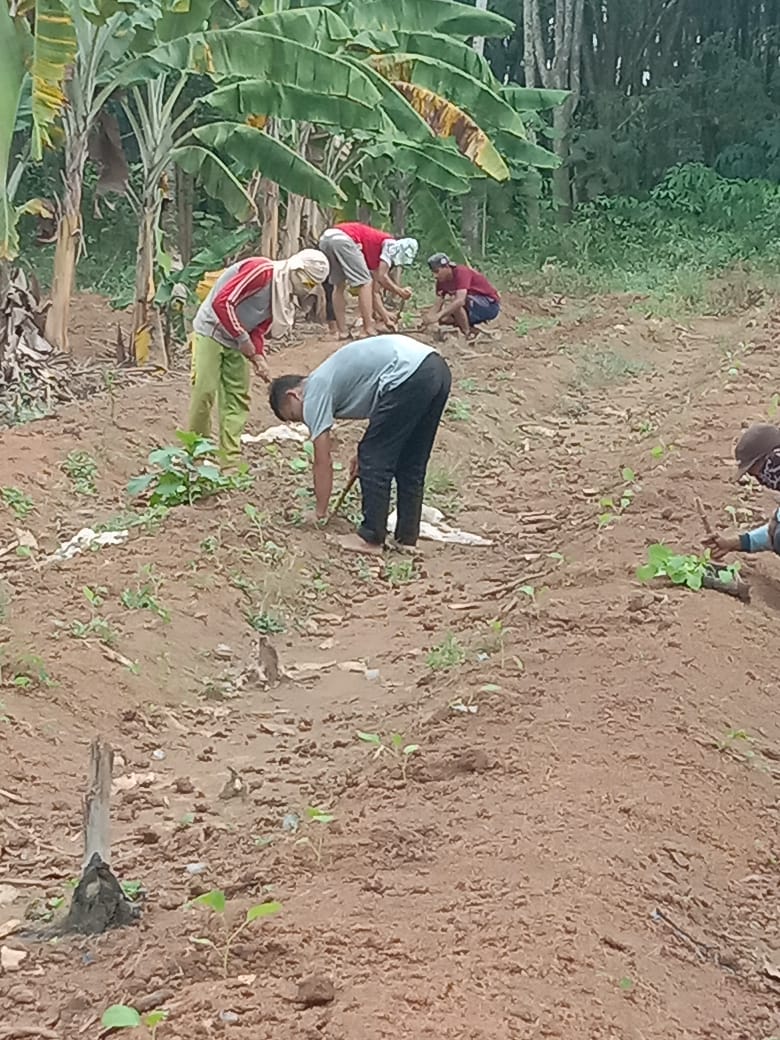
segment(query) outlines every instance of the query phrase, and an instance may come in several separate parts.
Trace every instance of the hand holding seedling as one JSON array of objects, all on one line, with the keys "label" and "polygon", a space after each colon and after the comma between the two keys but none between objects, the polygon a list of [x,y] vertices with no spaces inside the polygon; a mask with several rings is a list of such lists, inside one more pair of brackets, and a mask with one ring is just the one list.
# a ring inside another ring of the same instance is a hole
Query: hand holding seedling
[{"label": "hand holding seedling", "polygon": [[712,533],[703,540],[702,545],[707,549],[709,549],[711,558],[716,561],[724,559],[729,553],[739,551],[740,547],[740,539],[738,535],[731,536],[716,533]]}]

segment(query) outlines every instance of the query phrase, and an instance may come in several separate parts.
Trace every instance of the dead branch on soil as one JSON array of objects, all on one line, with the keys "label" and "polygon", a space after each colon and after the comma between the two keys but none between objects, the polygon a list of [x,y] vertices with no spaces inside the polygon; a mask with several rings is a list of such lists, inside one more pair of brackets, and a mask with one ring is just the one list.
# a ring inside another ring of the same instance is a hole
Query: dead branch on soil
[{"label": "dead branch on soil", "polygon": [[113,749],[97,738],[91,743],[88,787],[84,801],[83,825],[84,829],[84,854],[82,875],[74,892],[66,919],[59,930],[64,933],[99,934],[110,928],[125,926],[133,922],[138,916],[138,910],[126,898],[118,881],[110,869],[110,803],[113,760]]}]

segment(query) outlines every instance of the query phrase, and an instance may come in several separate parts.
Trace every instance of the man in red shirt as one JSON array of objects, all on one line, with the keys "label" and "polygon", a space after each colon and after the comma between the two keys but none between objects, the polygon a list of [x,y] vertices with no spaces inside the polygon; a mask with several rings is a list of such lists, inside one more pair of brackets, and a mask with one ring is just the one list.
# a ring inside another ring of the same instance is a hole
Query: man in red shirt
[{"label": "man in red shirt", "polygon": [[366,337],[377,335],[375,317],[392,330],[392,321],[382,302],[382,291],[386,290],[403,300],[410,299],[411,290],[398,285],[390,276],[391,268],[411,265],[417,256],[418,242],[412,238],[396,239],[390,234],[361,223],[341,223],[325,231],[319,240],[319,248],[330,261],[330,274],[326,288],[328,303],[328,319],[333,331],[343,338],[347,338],[345,286],[358,290],[358,303]]},{"label": "man in red shirt", "polygon": [[453,264],[445,253],[437,253],[429,258],[428,263],[436,278],[436,292],[439,298],[436,310],[431,312],[425,324],[455,325],[467,337],[475,335],[476,326],[495,319],[500,311],[500,295],[483,274],[465,265]]}]

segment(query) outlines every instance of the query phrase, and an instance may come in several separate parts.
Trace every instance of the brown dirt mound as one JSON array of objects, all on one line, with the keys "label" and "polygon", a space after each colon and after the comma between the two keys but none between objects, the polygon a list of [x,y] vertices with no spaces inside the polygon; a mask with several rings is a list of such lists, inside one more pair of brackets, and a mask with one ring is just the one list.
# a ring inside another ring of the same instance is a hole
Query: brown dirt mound
[{"label": "brown dirt mound", "polygon": [[[0,1036],[98,1037],[103,1010],[116,1002],[169,1011],[157,1040],[406,1037],[762,1040],[778,1033],[777,784],[780,757],[775,658],[780,569],[773,557],[747,563],[752,605],[716,594],[638,587],[633,574],[653,541],[693,548],[703,535],[693,500],[700,495],[719,528],[768,513],[768,498],[732,484],[729,453],[740,423],[768,415],[774,388],[760,313],[679,323],[648,319],[629,300],[535,301],[508,298],[497,339],[443,346],[455,374],[452,406],[431,464],[430,496],[457,524],[495,539],[490,550],[430,545],[411,575],[405,557],[371,565],[339,556],[318,532],[296,525],[308,482],[295,448],[248,449],[255,480],[252,491],[174,511],[161,524],[123,494],[153,445],[169,443],[186,410],[186,374],[130,387],[114,404],[104,396],[3,436],[0,484],[28,494],[36,508],[21,520],[0,505],[0,550],[29,530],[39,551],[0,555],[2,686],[0,699],[0,944],[27,956],[0,976]],[[61,915],[80,864],[80,802],[90,740],[97,731],[116,748],[112,869],[144,900],[140,924],[96,938],[36,944],[19,933]],[[129,541],[50,566],[39,561],[82,527],[131,525]],[[277,371],[310,368],[335,346],[313,338],[272,360]],[[268,686],[258,678],[258,640],[250,621],[264,632],[288,677]],[[95,461],[94,477],[77,482],[61,467],[73,450]],[[282,911],[250,923],[224,948],[248,910],[272,898]],[[224,916],[189,902],[214,888],[227,895]],[[359,428],[343,424],[337,454],[346,463]],[[257,432],[273,422],[258,392],[251,427]],[[392,749],[378,755],[357,731],[379,734]],[[625,506],[626,466],[636,474]]]}]

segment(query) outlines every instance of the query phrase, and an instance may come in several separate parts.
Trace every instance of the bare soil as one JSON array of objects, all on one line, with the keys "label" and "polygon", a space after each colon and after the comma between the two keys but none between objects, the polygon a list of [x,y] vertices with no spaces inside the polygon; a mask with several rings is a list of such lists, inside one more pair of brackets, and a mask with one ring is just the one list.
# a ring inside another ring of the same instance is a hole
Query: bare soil
[{"label": "bare soil", "polygon": [[[31,495],[36,508],[22,524],[0,505],[0,550],[21,527],[34,533],[38,553],[0,556],[2,683],[0,702],[0,945],[27,953],[16,969],[0,973],[0,1037],[98,1038],[104,1008],[117,1002],[169,1010],[158,1040],[330,1038],[641,1040],[764,1040],[780,1033],[777,646],[780,569],[771,555],[744,564],[753,595],[749,606],[721,594],[639,586],[633,575],[653,541],[695,549],[703,534],[693,501],[701,496],[717,528],[768,516],[771,496],[735,485],[729,454],[742,423],[772,415],[779,327],[768,310],[678,322],[648,318],[637,299],[508,299],[497,339],[442,346],[455,375],[453,404],[432,458],[431,498],[457,526],[494,539],[492,548],[425,545],[410,581],[407,559],[390,555],[384,565],[341,556],[321,532],[295,524],[309,476],[290,467],[298,448],[247,448],[254,489],[171,512],[161,525],[133,526],[128,541],[48,566],[40,560],[78,530],[143,507],[126,501],[125,482],[144,470],[148,450],[171,441],[186,412],[187,376],[155,377],[3,435],[0,483]],[[97,938],[41,942],[24,936],[63,914],[81,861],[80,817],[89,742],[99,732],[116,747],[112,868],[122,880],[143,883],[141,923]],[[93,297],[76,308],[89,351],[114,341],[112,315]],[[272,360],[276,371],[310,369],[335,346],[312,335]],[[286,677],[269,687],[255,680],[259,638],[246,617],[265,628]],[[78,494],[60,464],[74,450],[97,462],[96,495]],[[268,898],[283,904],[280,913],[247,925],[223,961],[223,932]],[[636,474],[633,498],[614,522],[599,528],[600,499],[621,497],[627,466]],[[410,755],[373,755],[358,730],[420,746]],[[227,894],[226,922],[188,901],[216,887]],[[122,592],[146,586],[164,615],[122,605]],[[259,432],[275,422],[258,390],[250,430]],[[344,424],[337,454],[345,464],[360,427]],[[306,808],[328,810],[332,823],[309,822]],[[83,587],[98,590],[102,603],[89,604]]]}]

